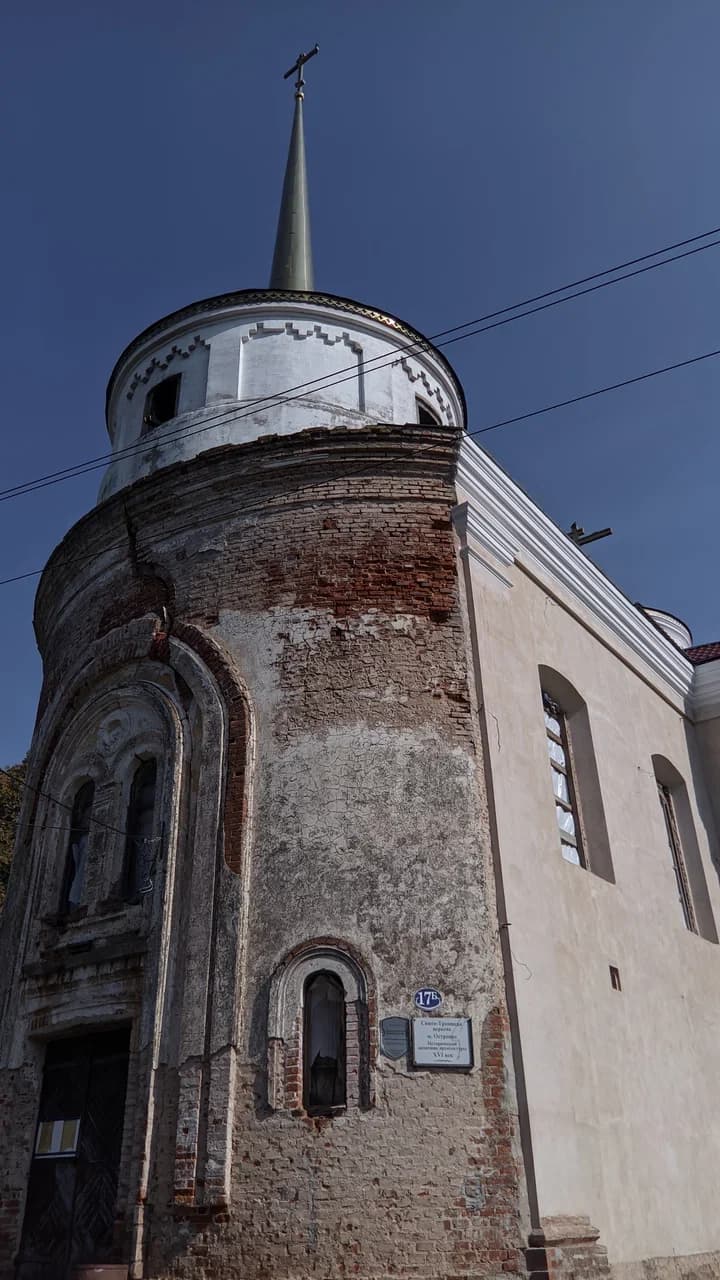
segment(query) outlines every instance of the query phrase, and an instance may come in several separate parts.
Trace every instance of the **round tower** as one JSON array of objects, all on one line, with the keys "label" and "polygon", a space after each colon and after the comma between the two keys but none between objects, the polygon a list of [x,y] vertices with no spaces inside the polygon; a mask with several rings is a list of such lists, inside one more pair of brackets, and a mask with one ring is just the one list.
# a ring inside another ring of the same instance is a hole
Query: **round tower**
[{"label": "round tower", "polygon": [[465,415],[462,389],[445,358],[413,328],[381,311],[313,289],[302,124],[302,57],[271,289],[237,292],[188,306],[147,329],[123,352],[109,382],[106,414],[113,452],[96,507],[73,528],[52,556],[38,588],[35,621],[45,672],[4,939],[2,1066],[9,1173],[6,1256],[21,1278],[68,1277],[98,1266],[115,1276],[338,1277],[498,1275],[520,1270],[521,1200],[482,754],[471,693],[471,657],[451,519],[456,461]]}]

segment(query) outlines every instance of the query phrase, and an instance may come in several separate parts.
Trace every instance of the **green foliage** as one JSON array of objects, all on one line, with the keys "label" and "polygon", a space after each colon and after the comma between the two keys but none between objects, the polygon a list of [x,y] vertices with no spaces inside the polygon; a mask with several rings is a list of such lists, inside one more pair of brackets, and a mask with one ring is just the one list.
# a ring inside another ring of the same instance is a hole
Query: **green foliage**
[{"label": "green foliage", "polygon": [[0,773],[0,911],[3,906],[10,869],[16,828],[23,795],[23,788],[20,784],[25,777],[26,771],[26,761],[10,767],[4,773]]}]

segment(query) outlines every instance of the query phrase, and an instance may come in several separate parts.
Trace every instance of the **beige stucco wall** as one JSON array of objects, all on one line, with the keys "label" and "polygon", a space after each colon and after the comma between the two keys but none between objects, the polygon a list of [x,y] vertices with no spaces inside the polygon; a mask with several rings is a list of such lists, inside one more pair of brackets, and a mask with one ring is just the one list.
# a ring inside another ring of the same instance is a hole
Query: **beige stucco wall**
[{"label": "beige stucco wall", "polygon": [[[612,1263],[720,1249],[717,1195],[720,1131],[717,1102],[720,1073],[720,948],[685,929],[650,761],[654,752],[669,758],[686,781],[715,923],[720,921],[719,874],[712,860],[712,818],[693,726],[683,714],[682,700],[606,627],[540,571],[529,555],[503,565],[482,548],[469,558],[493,786],[541,1217],[586,1213],[599,1229]],[[616,882],[612,884],[562,859],[556,827],[540,694],[538,665],[550,666],[571,682],[587,704]],[[623,992],[611,989],[609,965],[619,967]]]}]

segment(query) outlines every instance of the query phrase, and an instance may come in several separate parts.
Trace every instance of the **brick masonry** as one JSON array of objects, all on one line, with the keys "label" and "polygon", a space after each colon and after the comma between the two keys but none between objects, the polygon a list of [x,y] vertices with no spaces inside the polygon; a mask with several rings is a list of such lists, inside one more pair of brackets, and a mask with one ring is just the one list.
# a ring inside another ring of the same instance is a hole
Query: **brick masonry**
[{"label": "brick masonry", "polygon": [[[32,762],[39,783],[95,687],[151,687],[176,710],[180,748],[170,746],[179,808],[153,899],[130,916],[97,920],[92,909],[71,927],[99,947],[144,945],[141,976],[121,989],[138,1047],[121,1174],[117,1252],[137,1276],[310,1277],[470,1277],[520,1272],[526,1233],[484,791],[451,520],[458,436],[455,430],[414,426],[319,431],[214,450],[139,482],[80,521],[54,554],[38,590],[35,625],[46,666]],[[352,956],[365,994],[357,1006],[356,1078],[345,1113],[328,1119],[303,1114],[298,1037],[271,1046],[270,1063],[285,1061],[285,1098],[268,1085],[268,1025],[272,977],[303,946],[333,947]],[[6,1196],[6,1269],[16,1246],[36,1100],[38,1053],[28,1039],[34,999],[58,1019],[51,969],[67,962],[38,951],[31,914],[20,909],[40,891],[39,835],[19,861],[9,899],[16,919],[2,943],[25,964],[7,1001],[13,1047],[3,1084],[17,1097],[7,1138],[15,1172]],[[444,1012],[473,1018],[476,1066],[466,1073],[420,1071],[377,1055],[378,1020],[389,1015],[412,1016],[412,990],[430,981],[445,993]],[[92,999],[97,1018],[110,1017],[116,969],[95,977],[91,962],[74,974],[66,1005]],[[28,977],[30,961],[48,967],[47,976]]]}]

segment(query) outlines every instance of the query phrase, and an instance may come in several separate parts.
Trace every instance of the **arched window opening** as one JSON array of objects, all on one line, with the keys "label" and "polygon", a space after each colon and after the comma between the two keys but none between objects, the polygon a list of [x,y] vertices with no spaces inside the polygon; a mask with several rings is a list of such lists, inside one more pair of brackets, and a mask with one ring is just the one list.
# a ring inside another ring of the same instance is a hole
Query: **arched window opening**
[{"label": "arched window opening", "polygon": [[127,901],[133,902],[153,888],[151,875],[154,858],[153,832],[157,777],[157,760],[151,759],[140,763],[135,771],[131,787],[126,820],[126,845],[124,875],[124,896]]},{"label": "arched window opening", "polygon": [[569,746],[566,716],[564,710],[544,690],[542,694],[550,768],[562,855],[566,860],[582,867],[586,866],[573,770]]},{"label": "arched window opening", "polygon": [[658,793],[668,841],[679,900],[686,928],[693,932],[698,932],[685,862],[671,790],[668,786],[658,781]]},{"label": "arched window opening", "polygon": [[77,909],[83,902],[85,888],[90,825],[95,787],[91,780],[81,786],[76,795],[73,803],[61,903],[61,911],[65,913]]},{"label": "arched window opening", "polygon": [[440,419],[427,403],[418,397],[416,401],[417,409],[417,420],[419,425],[441,425]]},{"label": "arched window opening", "polygon": [[718,943],[718,935],[710,899],[687,786],[681,774],[668,759],[656,754],[651,757],[665,834],[670,856],[681,914],[686,928],[713,943]]},{"label": "arched window opening", "polygon": [[176,416],[178,405],[181,377],[179,373],[167,377],[151,388],[146,397],[143,415],[143,432],[164,424]]},{"label": "arched window opening", "polygon": [[604,811],[604,807],[587,706],[579,693],[563,675],[542,665],[539,671],[544,717],[546,743],[561,853],[565,859],[613,883],[615,879]]},{"label": "arched window opening", "polygon": [[307,1112],[313,1114],[326,1114],[346,1105],[346,1041],[345,994],[342,984],[336,976],[327,972],[313,974],[306,982],[304,996],[304,1105]]}]

